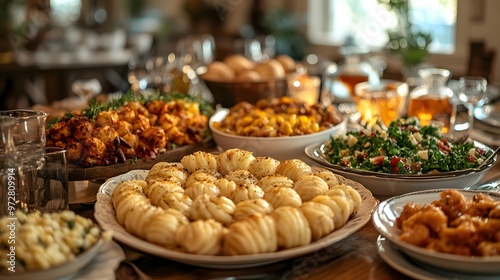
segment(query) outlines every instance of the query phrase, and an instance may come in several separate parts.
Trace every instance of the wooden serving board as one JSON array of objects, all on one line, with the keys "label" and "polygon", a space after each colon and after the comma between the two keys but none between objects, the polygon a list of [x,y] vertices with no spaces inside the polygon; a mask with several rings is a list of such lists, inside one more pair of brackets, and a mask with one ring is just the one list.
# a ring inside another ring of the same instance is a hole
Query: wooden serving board
[{"label": "wooden serving board", "polygon": [[134,161],[130,159],[125,162],[106,166],[83,167],[72,164],[68,164],[68,175],[69,181],[78,181],[93,180],[106,179],[123,174],[131,170],[140,169],[149,169],[156,163],[165,161],[168,162],[179,162],[182,157],[197,151],[208,150],[212,149],[216,147],[215,142],[210,138],[197,145],[190,145],[178,147],[175,149],[167,151],[158,155],[155,159],[147,158]]}]

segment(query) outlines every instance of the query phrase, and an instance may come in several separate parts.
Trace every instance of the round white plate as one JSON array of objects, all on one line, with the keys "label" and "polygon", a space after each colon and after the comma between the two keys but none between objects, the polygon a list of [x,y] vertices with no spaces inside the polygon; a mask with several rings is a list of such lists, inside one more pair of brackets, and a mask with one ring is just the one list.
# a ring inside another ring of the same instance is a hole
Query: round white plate
[{"label": "round white plate", "polygon": [[[439,189],[435,190],[429,190],[411,193],[391,198],[381,202],[375,207],[372,217],[373,224],[380,234],[387,238],[403,252],[411,258],[435,267],[466,273],[484,274],[488,273],[493,274],[500,274],[500,256],[482,257],[469,257],[432,251],[401,241],[399,238],[401,231],[395,226],[397,217],[399,217],[404,207],[408,203],[413,202],[420,205],[424,205],[440,199],[440,194],[445,189]],[[459,190],[469,202],[473,196],[481,192],[474,190]],[[483,193],[487,194],[495,200],[500,201],[500,193],[483,191]]]},{"label": "round white plate", "polygon": [[111,195],[115,187],[122,181],[135,179],[137,180],[144,179],[149,170],[134,170],[119,176],[111,178],[102,185],[97,195],[97,201],[95,205],[95,217],[99,225],[106,230],[111,230],[114,232],[113,237],[117,240],[131,247],[146,253],[184,263],[203,267],[214,268],[231,269],[253,267],[274,263],[283,260],[308,254],[329,246],[340,241],[356,231],[367,223],[371,217],[371,213],[377,202],[369,190],[365,188],[360,184],[351,180],[342,178],[345,184],[349,184],[359,192],[363,200],[359,210],[345,225],[319,240],[307,245],[271,253],[249,255],[231,256],[214,256],[196,255],[172,250],[150,243],[135,236],[129,233],[117,222],[111,200]]},{"label": "round white plate", "polygon": [[444,280],[448,279],[461,280],[488,280],[499,279],[500,275],[482,275],[464,274],[452,271],[442,270],[416,263],[402,253],[386,238],[380,235],[377,239],[377,246],[380,257],[390,266],[396,270],[406,275],[416,279],[429,280],[441,279]]},{"label": "round white plate", "polygon": [[477,119],[494,126],[499,127],[500,127],[500,104],[496,103],[498,104],[491,104],[476,108],[475,107],[474,114],[474,115]]}]

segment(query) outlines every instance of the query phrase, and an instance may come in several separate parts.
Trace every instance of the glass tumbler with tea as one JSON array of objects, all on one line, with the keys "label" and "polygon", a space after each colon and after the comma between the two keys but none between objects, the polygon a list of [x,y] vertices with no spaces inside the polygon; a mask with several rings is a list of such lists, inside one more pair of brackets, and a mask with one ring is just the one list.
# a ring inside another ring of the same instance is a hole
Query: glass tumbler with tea
[{"label": "glass tumbler with tea", "polygon": [[433,122],[439,122],[443,124],[442,133],[450,133],[455,122],[456,112],[456,107],[453,101],[453,90],[446,86],[451,74],[449,70],[435,68],[421,69],[418,73],[421,79],[422,84],[411,91],[407,111],[408,117],[416,117],[419,119],[422,126],[428,125]]},{"label": "glass tumbler with tea", "polygon": [[406,98],[409,92],[409,87],[407,83],[395,80],[381,80],[379,84],[374,85],[368,82],[360,83],[355,86],[355,101],[358,111],[361,115],[361,120],[367,123],[369,123],[378,117],[387,127],[391,122],[396,120],[402,116]]}]

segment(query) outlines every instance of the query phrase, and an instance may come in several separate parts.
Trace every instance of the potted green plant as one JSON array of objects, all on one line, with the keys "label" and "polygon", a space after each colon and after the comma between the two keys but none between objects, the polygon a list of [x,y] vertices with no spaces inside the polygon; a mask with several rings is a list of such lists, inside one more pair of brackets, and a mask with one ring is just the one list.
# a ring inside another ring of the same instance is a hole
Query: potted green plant
[{"label": "potted green plant", "polygon": [[395,29],[387,31],[389,38],[387,45],[390,51],[398,55],[402,61],[403,67],[403,74],[408,77],[409,76],[415,75],[419,65],[425,61],[429,54],[428,48],[433,39],[431,34],[426,32],[420,31],[415,29],[409,19],[409,0],[378,0],[379,3],[387,6],[389,10],[395,12],[398,19],[398,27]]}]

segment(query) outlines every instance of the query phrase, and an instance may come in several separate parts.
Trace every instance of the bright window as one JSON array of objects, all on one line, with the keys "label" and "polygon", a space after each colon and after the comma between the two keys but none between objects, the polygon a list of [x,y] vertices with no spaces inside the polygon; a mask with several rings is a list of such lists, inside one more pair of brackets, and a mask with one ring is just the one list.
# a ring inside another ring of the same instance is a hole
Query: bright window
[{"label": "bright window", "polygon": [[[376,0],[309,0],[308,33],[312,42],[318,44],[339,46],[344,44],[353,42],[357,44],[376,48],[385,46],[388,40],[386,31],[397,26],[397,16]],[[430,46],[430,51],[436,53],[453,53],[455,49],[455,36],[457,8],[457,0],[410,0],[410,21],[415,29],[432,33],[433,41]]]}]

